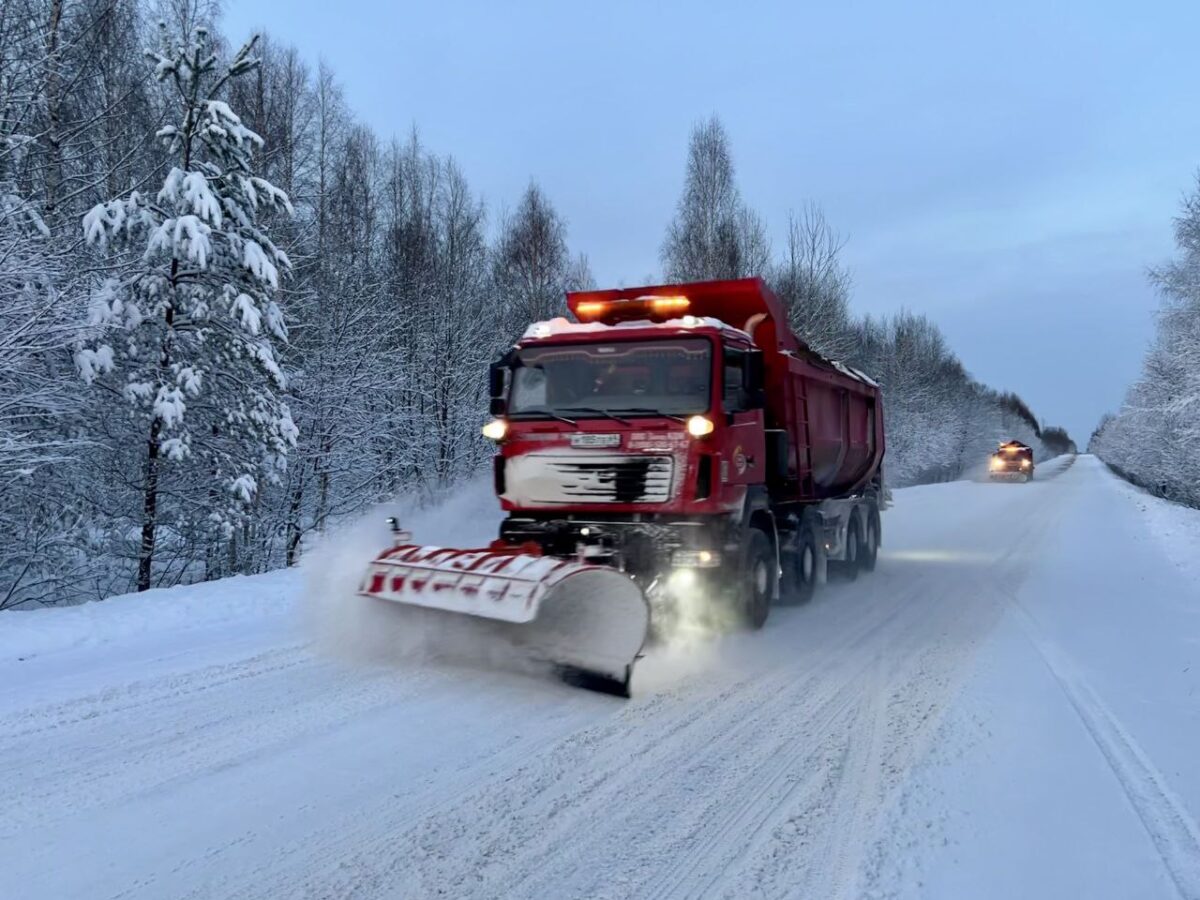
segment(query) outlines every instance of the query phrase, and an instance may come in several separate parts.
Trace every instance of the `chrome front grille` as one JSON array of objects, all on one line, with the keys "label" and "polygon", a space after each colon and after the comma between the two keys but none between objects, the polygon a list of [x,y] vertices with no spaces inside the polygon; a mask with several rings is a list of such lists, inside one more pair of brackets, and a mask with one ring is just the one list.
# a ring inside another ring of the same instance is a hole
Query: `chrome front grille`
[{"label": "chrome front grille", "polygon": [[668,456],[634,455],[584,455],[556,456],[540,456],[543,477],[532,479],[530,497],[534,502],[561,503],[574,501],[596,503],[662,503],[670,500],[673,474],[673,458]]}]

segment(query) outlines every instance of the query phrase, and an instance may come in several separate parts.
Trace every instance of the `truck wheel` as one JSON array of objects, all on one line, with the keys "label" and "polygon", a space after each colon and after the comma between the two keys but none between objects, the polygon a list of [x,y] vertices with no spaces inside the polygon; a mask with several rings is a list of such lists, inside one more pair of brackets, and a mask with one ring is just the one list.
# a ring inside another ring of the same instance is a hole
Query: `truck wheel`
[{"label": "truck wheel", "polygon": [[866,514],[865,519],[863,542],[861,549],[861,569],[866,572],[875,571],[881,534],[879,512],[872,506]]},{"label": "truck wheel", "polygon": [[860,530],[857,516],[851,516],[850,521],[847,526],[843,559],[830,562],[834,566],[833,570],[841,580],[849,582],[856,580],[860,569],[862,544]]},{"label": "truck wheel", "polygon": [[819,550],[816,535],[810,525],[803,525],[799,533],[795,552],[788,554],[784,561],[785,578],[783,592],[789,604],[798,605],[808,603],[813,597],[818,579]]},{"label": "truck wheel", "polygon": [[756,528],[750,528],[743,543],[741,564],[738,575],[737,596],[738,613],[749,628],[756,630],[762,628],[768,617],[777,582],[777,565],[770,541],[762,531]]}]

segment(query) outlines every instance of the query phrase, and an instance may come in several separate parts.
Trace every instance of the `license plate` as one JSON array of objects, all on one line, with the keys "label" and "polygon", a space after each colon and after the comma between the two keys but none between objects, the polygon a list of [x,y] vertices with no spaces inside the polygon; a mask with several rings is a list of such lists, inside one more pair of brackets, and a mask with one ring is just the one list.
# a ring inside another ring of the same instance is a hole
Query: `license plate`
[{"label": "license plate", "polygon": [[584,448],[611,448],[620,446],[620,434],[576,433],[571,435],[570,441],[571,447]]}]

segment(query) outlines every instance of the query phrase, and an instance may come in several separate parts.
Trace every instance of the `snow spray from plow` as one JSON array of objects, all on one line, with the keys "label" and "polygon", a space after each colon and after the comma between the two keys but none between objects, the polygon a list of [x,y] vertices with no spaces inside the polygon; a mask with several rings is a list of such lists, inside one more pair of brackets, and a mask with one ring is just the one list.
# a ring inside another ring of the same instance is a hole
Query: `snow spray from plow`
[{"label": "snow spray from plow", "polygon": [[361,595],[457,616],[466,615],[498,623],[510,641],[528,655],[585,677],[610,682],[613,691],[628,695],[633,664],[641,654],[648,635],[650,614],[645,595],[629,577],[609,567],[541,555],[537,547],[494,546],[482,549],[447,549],[400,542],[373,561],[360,588]]}]

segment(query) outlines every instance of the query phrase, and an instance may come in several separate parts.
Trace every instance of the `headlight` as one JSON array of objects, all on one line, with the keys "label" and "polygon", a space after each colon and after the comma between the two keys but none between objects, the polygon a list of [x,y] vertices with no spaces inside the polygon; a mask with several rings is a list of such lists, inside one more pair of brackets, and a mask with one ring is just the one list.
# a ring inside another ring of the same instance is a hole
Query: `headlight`
[{"label": "headlight", "polygon": [[688,433],[694,437],[702,437],[712,433],[715,427],[713,422],[704,416],[696,415],[689,418],[686,425]]},{"label": "headlight", "polygon": [[1003,468],[1004,464],[1003,460],[997,457],[993,457],[990,462],[991,469],[998,469]]},{"label": "headlight", "polygon": [[1022,468],[1029,468],[1031,464],[1029,460],[1028,459],[1024,459],[1021,463]]},{"label": "headlight", "polygon": [[675,550],[672,554],[671,560],[674,567],[681,568],[710,568],[717,567],[721,564],[720,553],[710,550]]},{"label": "headlight", "polygon": [[503,440],[507,432],[507,423],[502,419],[493,419],[482,427],[482,434],[487,438],[497,442]]}]

